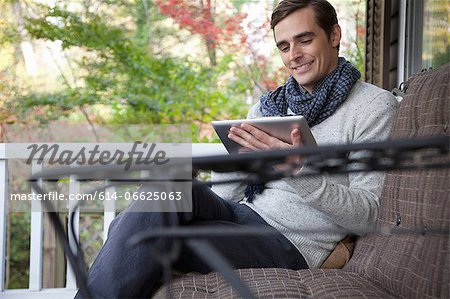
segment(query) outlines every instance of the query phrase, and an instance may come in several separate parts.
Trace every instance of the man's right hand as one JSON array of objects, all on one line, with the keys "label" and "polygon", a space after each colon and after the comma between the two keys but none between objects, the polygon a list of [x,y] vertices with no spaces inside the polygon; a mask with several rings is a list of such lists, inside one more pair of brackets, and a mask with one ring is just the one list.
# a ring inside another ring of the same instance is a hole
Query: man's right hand
[{"label": "man's right hand", "polygon": [[[244,147],[239,151],[242,152],[261,151],[296,148],[304,146],[301,137],[300,130],[296,128],[292,130],[290,135],[291,139],[291,143],[288,143],[270,135],[259,129],[249,124],[244,123],[239,126],[232,126],[227,137]],[[281,171],[285,171],[295,166],[301,165],[304,159],[303,157],[296,155],[287,157],[286,163],[275,165],[275,168]]]}]

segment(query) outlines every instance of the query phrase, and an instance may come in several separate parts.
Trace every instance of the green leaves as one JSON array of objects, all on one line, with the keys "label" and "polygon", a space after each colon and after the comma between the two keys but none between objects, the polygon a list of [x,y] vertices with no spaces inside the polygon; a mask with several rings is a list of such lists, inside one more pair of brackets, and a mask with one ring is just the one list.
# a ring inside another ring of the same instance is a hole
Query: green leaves
[{"label": "green leaves", "polygon": [[[22,113],[33,113],[38,108],[38,122],[44,122],[78,113],[82,107],[84,116],[92,118],[95,122],[120,124],[181,123],[202,126],[216,119],[245,116],[247,108],[244,104],[245,88],[250,88],[249,81],[233,75],[233,55],[227,55],[221,58],[215,66],[192,60],[187,52],[185,57],[176,58],[164,52],[154,55],[149,48],[150,37],[145,35],[153,34],[152,40],[164,40],[167,29],[159,30],[158,24],[164,17],[150,12],[143,12],[144,6],[140,1],[133,9],[127,1],[111,3],[107,1],[99,1],[104,8],[100,14],[94,13],[87,7],[72,12],[61,6],[50,7],[36,4],[37,17],[25,19],[25,28],[29,36],[36,40],[59,41],[63,50],[69,53],[68,57],[71,68],[69,77],[60,70],[63,84],[57,91],[40,93],[30,92],[10,102],[11,106]],[[123,17],[120,22],[110,22],[120,8],[121,14],[134,13]],[[106,110],[90,108],[104,106],[109,113],[98,113]],[[147,1],[146,6],[156,9],[152,1]]]}]

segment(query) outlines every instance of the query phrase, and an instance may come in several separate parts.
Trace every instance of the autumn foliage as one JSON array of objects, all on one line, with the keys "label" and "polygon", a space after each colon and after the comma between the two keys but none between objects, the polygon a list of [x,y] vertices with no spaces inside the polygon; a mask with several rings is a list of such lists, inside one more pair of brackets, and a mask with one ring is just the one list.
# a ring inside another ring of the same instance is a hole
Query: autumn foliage
[{"label": "autumn foliage", "polygon": [[246,36],[241,27],[241,23],[247,14],[236,12],[230,7],[226,8],[227,14],[222,13],[218,14],[215,6],[211,4],[211,0],[205,0],[193,3],[193,1],[185,0],[156,0],[155,2],[161,13],[172,18],[180,27],[186,29],[192,33],[201,35],[207,43],[208,48],[215,48],[220,44],[226,44],[229,46],[237,46],[237,44],[244,44],[246,40]]}]

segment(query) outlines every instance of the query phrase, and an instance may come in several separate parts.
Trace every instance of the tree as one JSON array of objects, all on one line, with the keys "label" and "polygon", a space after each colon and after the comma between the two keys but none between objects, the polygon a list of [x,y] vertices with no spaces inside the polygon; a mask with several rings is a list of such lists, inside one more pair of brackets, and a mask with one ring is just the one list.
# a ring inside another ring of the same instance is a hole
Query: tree
[{"label": "tree", "polygon": [[[272,56],[261,52],[260,46],[266,43],[270,35],[269,17],[267,13],[262,13],[263,21],[248,20],[246,14],[239,11],[247,4],[252,4],[252,1],[243,0],[227,2],[219,2],[222,6],[218,8],[218,2],[210,0],[200,0],[196,2],[189,0],[155,0],[161,13],[170,17],[183,29],[188,30],[191,34],[201,36],[212,67],[217,64],[217,50],[227,53],[233,53],[234,63],[233,74],[247,85],[245,92],[254,99],[258,98],[262,93],[275,88],[280,84],[284,83],[287,78],[287,71],[282,67],[275,67]],[[270,11],[270,4],[266,1],[258,4],[265,6],[266,11]]]},{"label": "tree", "polygon": [[182,28],[188,29],[191,33],[200,35],[204,41],[205,47],[207,51],[211,66],[217,65],[217,54],[216,52],[218,45],[227,46],[235,46],[236,43],[241,44],[244,42],[246,37],[240,25],[246,15],[238,12],[231,7],[225,7],[223,14],[217,14],[217,3],[213,0],[199,0],[196,4],[188,0],[169,0],[167,1],[159,0],[154,1],[162,14],[169,16]]},{"label": "tree", "polygon": [[[23,96],[21,102],[15,101],[10,106],[18,110],[41,107],[47,115],[61,116],[79,109],[93,122],[136,123],[194,123],[199,124],[208,123],[215,118],[224,118],[236,115],[242,116],[246,107],[240,103],[244,96],[238,96],[241,88],[233,79],[217,84],[219,78],[228,72],[232,56],[226,56],[214,66],[208,66],[187,58],[175,58],[163,53],[153,56],[146,43],[142,43],[142,39],[136,39],[137,32],[128,30],[121,27],[108,24],[103,16],[88,9],[74,12],[59,6],[51,7],[40,5],[35,8],[39,17],[25,18],[25,30],[34,39],[42,39],[50,41],[60,41],[63,51],[74,48],[83,49],[84,53],[80,60],[74,61],[78,68],[72,70],[76,78],[73,82],[62,74],[64,87],[61,91],[46,93],[30,93]],[[94,105],[102,112],[92,115]],[[229,96],[233,97],[234,101],[228,101]]]}]

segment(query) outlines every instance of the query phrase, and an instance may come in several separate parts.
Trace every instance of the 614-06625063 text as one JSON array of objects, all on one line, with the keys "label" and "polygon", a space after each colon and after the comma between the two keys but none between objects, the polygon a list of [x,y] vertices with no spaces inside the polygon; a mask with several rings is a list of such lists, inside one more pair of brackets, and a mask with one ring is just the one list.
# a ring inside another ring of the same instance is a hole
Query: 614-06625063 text
[{"label": "614-06625063 text", "polygon": [[126,192],[122,194],[118,194],[115,192],[99,192],[99,200],[113,200],[124,199],[128,201],[132,200],[136,201],[140,200],[155,201],[178,201],[182,200],[182,192],[178,191],[148,191],[144,192]]}]

